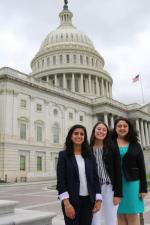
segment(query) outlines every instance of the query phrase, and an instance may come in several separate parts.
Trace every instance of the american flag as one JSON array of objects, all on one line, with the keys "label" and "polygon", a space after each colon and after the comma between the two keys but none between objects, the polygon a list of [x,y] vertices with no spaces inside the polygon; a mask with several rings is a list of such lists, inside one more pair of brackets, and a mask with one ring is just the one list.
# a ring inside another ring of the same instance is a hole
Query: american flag
[{"label": "american flag", "polygon": [[133,83],[139,81],[139,74],[137,75],[133,78],[132,79]]}]

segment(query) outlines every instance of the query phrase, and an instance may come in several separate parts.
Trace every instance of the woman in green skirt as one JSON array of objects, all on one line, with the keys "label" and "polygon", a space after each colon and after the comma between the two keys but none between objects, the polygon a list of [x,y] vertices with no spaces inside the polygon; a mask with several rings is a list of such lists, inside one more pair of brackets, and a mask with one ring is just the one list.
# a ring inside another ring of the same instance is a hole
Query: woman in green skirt
[{"label": "woman in green skirt", "polygon": [[119,205],[118,212],[118,225],[140,225],[138,213],[144,213],[144,204],[143,200],[147,192],[147,187],[146,176],[145,165],[144,161],[143,152],[140,145],[138,141],[138,135],[130,121],[128,119],[120,117],[115,122],[114,129],[112,133],[112,140],[115,148],[119,148],[121,158],[122,166],[122,171],[123,193],[123,197]]}]

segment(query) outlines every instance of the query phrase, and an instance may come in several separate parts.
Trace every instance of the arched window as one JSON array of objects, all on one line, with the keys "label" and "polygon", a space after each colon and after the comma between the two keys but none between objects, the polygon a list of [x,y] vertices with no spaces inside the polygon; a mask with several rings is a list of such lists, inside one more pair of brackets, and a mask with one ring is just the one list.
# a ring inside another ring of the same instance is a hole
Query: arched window
[{"label": "arched window", "polygon": [[53,143],[57,143],[58,144],[60,140],[59,141],[60,137],[60,131],[59,124],[58,123],[54,123],[53,128]]}]

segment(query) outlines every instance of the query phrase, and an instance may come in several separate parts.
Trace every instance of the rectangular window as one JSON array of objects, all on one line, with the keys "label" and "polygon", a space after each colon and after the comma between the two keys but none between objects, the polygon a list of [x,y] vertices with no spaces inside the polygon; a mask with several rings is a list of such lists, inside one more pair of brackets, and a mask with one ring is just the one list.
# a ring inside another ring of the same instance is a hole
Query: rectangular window
[{"label": "rectangular window", "polygon": [[80,122],[83,122],[83,117],[84,116],[80,115]]},{"label": "rectangular window", "polygon": [[64,63],[63,62],[63,57],[64,56],[60,55],[60,64]]},{"label": "rectangular window", "polygon": [[42,171],[42,156],[37,156],[37,171]]},{"label": "rectangular window", "polygon": [[69,115],[69,119],[72,120],[73,120],[73,113],[70,112]]},{"label": "rectangular window", "polygon": [[70,63],[70,56],[68,55],[66,55],[66,62],[69,63]]},{"label": "rectangular window", "polygon": [[38,142],[42,142],[42,127],[41,126],[37,126],[37,140]]},{"label": "rectangular window", "polygon": [[92,57],[91,61],[93,67],[94,65],[94,59]]},{"label": "rectangular window", "polygon": [[80,55],[80,63],[83,64],[83,57],[84,56]]},{"label": "rectangular window", "polygon": [[48,56],[47,61],[47,66],[51,65],[50,64],[50,60]]},{"label": "rectangular window", "polygon": [[26,169],[26,157],[24,155],[20,155],[20,171],[25,171]]},{"label": "rectangular window", "polygon": [[86,63],[88,66],[89,63],[89,59],[87,55],[86,57]]},{"label": "rectangular window", "polygon": [[20,104],[21,108],[26,108],[27,105],[27,101],[25,99],[21,99]]},{"label": "rectangular window", "polygon": [[39,112],[43,111],[42,110],[42,105],[41,104],[37,104],[36,106],[36,110]]},{"label": "rectangular window", "polygon": [[73,55],[73,63],[76,64],[76,55]]},{"label": "rectangular window", "polygon": [[44,58],[42,61],[42,67],[44,67]]},{"label": "rectangular window", "polygon": [[59,142],[59,134],[56,134],[56,132],[53,136],[53,143],[58,144]]},{"label": "rectangular window", "polygon": [[56,63],[56,56],[53,56],[53,65],[57,64]]},{"label": "rectangular window", "polygon": [[26,124],[25,123],[21,123],[20,126],[20,139],[22,140],[26,140]]}]

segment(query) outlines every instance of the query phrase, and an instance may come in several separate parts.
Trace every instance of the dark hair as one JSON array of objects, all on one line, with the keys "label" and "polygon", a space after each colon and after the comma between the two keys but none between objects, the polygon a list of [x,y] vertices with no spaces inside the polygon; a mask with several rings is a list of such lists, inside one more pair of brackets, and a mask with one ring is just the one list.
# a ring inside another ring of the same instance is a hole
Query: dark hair
[{"label": "dark hair", "polygon": [[120,121],[124,121],[128,124],[129,128],[129,130],[126,136],[125,135],[125,140],[129,142],[134,143],[138,142],[138,135],[136,130],[135,130],[133,125],[129,119],[122,117],[120,117],[116,119],[114,124],[114,128],[111,135],[112,139],[116,139],[118,135],[116,131],[116,127],[119,122]]},{"label": "dark hair", "polygon": [[107,148],[108,147],[109,137],[109,130],[107,124],[101,121],[100,121],[96,123],[92,130],[91,136],[90,139],[90,147],[93,148],[95,140],[95,131],[96,127],[100,124],[102,124],[106,127],[107,131],[106,137],[104,138],[103,143],[103,148]]},{"label": "dark hair", "polygon": [[84,142],[82,143],[81,150],[81,155],[85,158],[91,154],[91,150],[88,142],[87,136],[87,132],[85,127],[79,124],[75,124],[77,125],[72,126],[69,131],[67,135],[65,145],[65,149],[68,153],[69,154],[71,155],[74,154],[74,148],[72,139],[72,135],[75,129],[79,128],[83,129],[84,133]]}]

